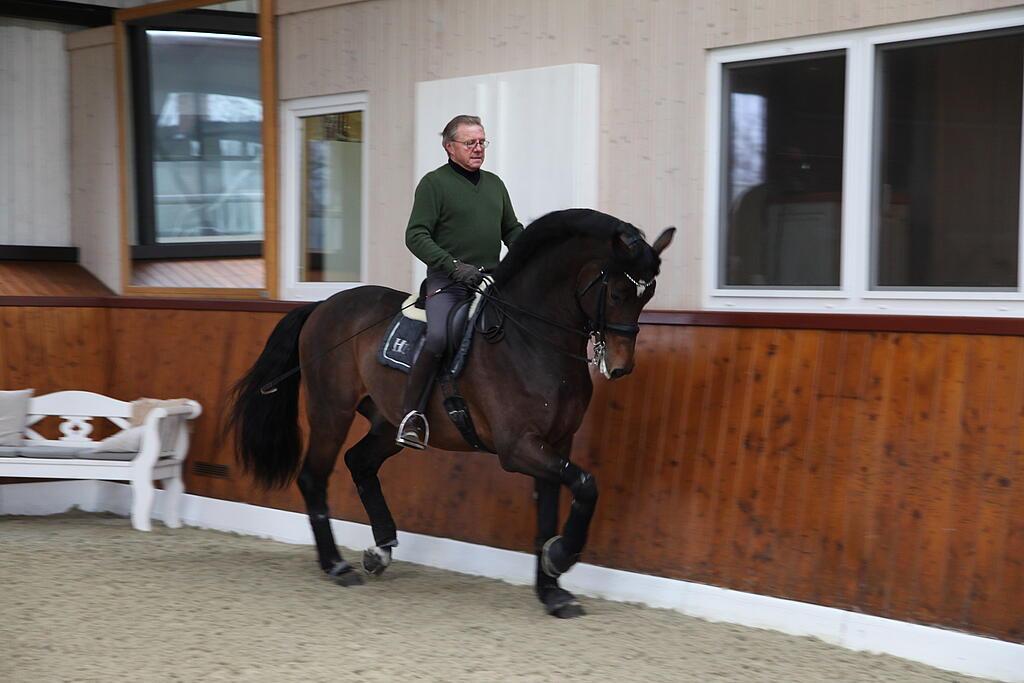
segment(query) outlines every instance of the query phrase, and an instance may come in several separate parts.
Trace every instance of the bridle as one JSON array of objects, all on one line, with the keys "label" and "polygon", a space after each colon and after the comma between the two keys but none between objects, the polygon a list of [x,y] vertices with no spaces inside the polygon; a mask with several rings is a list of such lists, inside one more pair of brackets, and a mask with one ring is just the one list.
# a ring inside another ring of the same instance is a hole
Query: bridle
[{"label": "bridle", "polygon": [[[502,316],[502,320],[495,326],[484,332],[486,337],[496,337],[494,330],[499,328],[509,310],[531,317],[563,331],[591,339],[594,347],[593,358],[558,349],[554,342],[534,332],[513,316],[508,314],[507,318],[527,334],[540,339],[555,347],[560,353],[596,366],[607,376],[606,355],[606,336],[611,334],[633,338],[638,335],[640,328],[639,324],[610,322],[607,318],[607,298],[609,277],[613,274],[610,264],[606,264],[596,276],[584,287],[573,294],[575,302],[586,321],[584,329],[568,326],[544,316],[505,301],[493,285],[482,293],[483,297],[497,309]],[[598,286],[596,310],[593,315],[589,314],[583,304],[583,299],[594,286]],[[636,287],[639,298],[646,290],[655,280],[646,281],[621,271]]]},{"label": "bridle", "polygon": [[[606,334],[613,334],[633,338],[639,334],[640,326],[636,323],[619,323],[609,322],[606,315],[608,282],[610,271],[610,264],[604,267],[582,290],[576,293],[575,297],[578,308],[587,320],[587,335],[593,340],[594,354],[593,358],[588,360],[589,364],[598,365],[603,373],[607,375],[606,360]],[[581,300],[594,285],[598,285],[596,314],[592,317],[587,314]],[[652,285],[655,280],[647,281],[640,278],[635,278],[627,272],[621,271],[626,278],[636,286],[638,298],[642,296],[648,286]]]}]

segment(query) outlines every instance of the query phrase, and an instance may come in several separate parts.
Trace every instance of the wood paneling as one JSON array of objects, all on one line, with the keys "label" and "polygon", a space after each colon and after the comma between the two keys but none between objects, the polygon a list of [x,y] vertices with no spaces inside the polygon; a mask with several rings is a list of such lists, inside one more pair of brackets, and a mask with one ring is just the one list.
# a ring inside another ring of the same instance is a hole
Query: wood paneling
[{"label": "wood paneling", "polygon": [[[585,562],[815,603],[1024,642],[1024,517],[1024,429],[1024,337],[768,328],[644,325],[638,341],[638,365],[633,375],[616,382],[597,381],[592,405],[574,445],[574,460],[595,473],[601,494]],[[70,387],[98,390],[121,398],[190,396],[203,403],[190,460],[229,465],[227,479],[187,473],[189,492],[299,511],[303,508],[296,487],[274,492],[258,492],[236,469],[228,445],[216,438],[228,389],[257,356],[281,312],[217,310],[196,305],[144,308],[136,301],[129,308],[0,307],[0,387],[34,387],[41,392]],[[383,467],[382,483],[401,529],[513,549],[530,550],[535,529],[530,481],[502,471],[492,456],[431,451],[398,455]],[[340,461],[329,491],[334,516],[366,522],[345,467]],[[348,444],[362,435],[366,423],[357,423]]]},{"label": "wood paneling", "polygon": [[78,264],[57,262],[0,262],[0,296],[66,296],[71,297],[94,296],[110,296],[110,290]]}]

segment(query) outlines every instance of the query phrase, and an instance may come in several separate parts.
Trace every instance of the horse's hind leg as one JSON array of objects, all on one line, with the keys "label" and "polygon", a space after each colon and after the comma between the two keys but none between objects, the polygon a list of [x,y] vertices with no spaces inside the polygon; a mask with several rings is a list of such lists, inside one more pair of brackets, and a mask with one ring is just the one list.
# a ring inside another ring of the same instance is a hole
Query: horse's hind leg
[{"label": "horse's hind leg", "polygon": [[375,545],[364,552],[363,565],[367,572],[376,575],[381,575],[391,562],[391,548],[397,546],[397,529],[381,489],[378,473],[384,461],[401,450],[401,446],[395,445],[396,428],[384,419],[370,399],[366,397],[358,409],[372,423],[369,433],[345,453],[345,461],[369,519],[374,537]]},{"label": "horse's hind leg", "polygon": [[350,564],[343,559],[337,547],[330,525],[330,516],[327,501],[327,483],[336,463],[337,457],[354,415],[350,413],[346,415],[335,415],[330,422],[309,419],[312,426],[306,456],[297,482],[305,501],[316,545],[320,568],[340,585],[347,586],[361,584],[363,580]]}]

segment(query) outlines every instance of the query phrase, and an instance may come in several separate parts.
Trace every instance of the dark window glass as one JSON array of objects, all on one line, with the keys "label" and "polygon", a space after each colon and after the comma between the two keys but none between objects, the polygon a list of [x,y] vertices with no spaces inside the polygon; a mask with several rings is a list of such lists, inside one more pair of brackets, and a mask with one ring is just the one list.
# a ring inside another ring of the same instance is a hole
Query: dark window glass
[{"label": "dark window glass", "polygon": [[259,41],[257,37],[195,32],[147,30],[150,53],[155,219],[155,239],[156,243],[215,240],[261,240],[263,195],[260,85],[259,78]]},{"label": "dark window glass", "polygon": [[978,287],[1013,288],[1017,287],[1023,36],[1004,35],[888,48],[880,50],[880,137],[875,207],[875,286],[963,288]]},{"label": "dark window glass", "polygon": [[833,288],[839,286],[842,198],[845,80],[845,55],[831,55],[731,66],[726,69],[724,111],[725,125],[723,191],[724,250],[721,286]]}]

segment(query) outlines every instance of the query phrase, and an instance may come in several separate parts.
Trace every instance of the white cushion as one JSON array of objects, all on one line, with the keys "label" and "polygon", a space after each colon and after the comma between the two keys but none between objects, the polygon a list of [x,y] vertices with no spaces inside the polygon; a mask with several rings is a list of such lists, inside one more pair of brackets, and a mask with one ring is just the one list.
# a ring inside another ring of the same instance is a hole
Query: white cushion
[{"label": "white cushion", "polygon": [[97,443],[94,450],[109,452],[138,452],[141,447],[141,443],[145,427],[139,426],[125,429]]},{"label": "white cushion", "polygon": [[35,389],[26,389],[11,391],[0,391],[0,446],[16,446],[21,445],[26,430],[29,404]]}]

